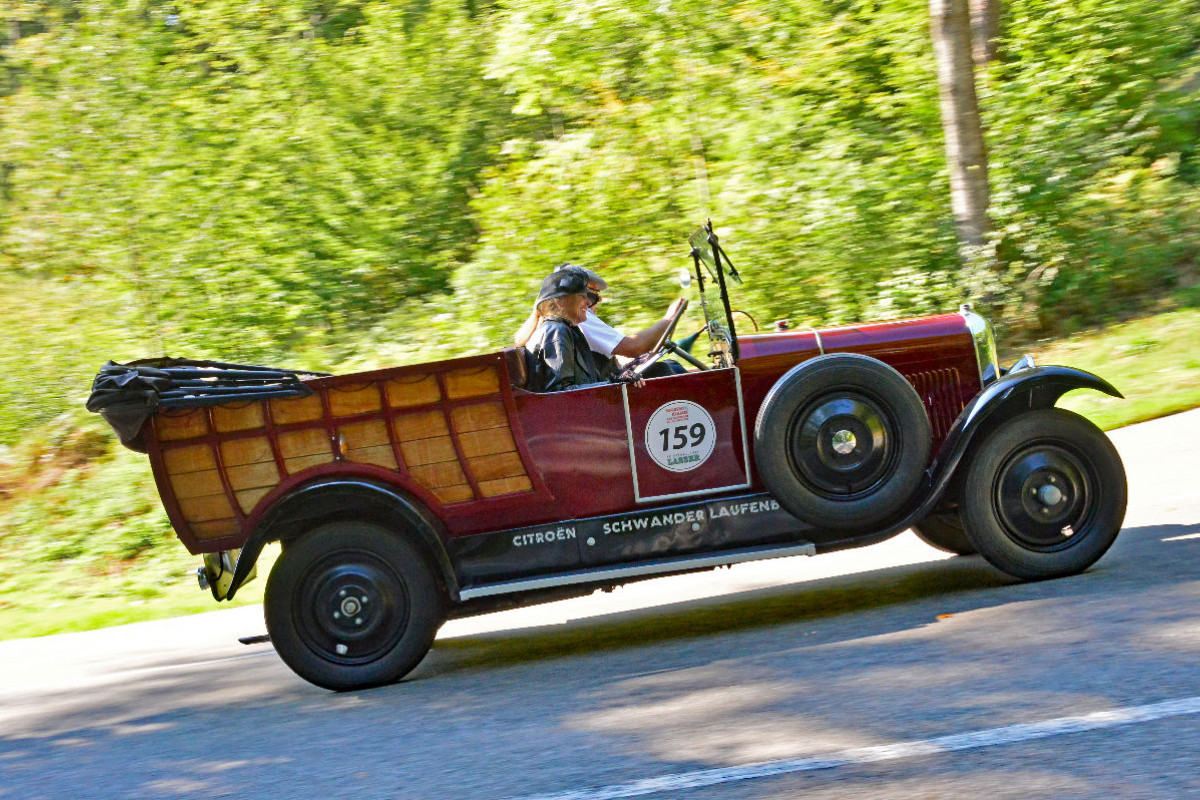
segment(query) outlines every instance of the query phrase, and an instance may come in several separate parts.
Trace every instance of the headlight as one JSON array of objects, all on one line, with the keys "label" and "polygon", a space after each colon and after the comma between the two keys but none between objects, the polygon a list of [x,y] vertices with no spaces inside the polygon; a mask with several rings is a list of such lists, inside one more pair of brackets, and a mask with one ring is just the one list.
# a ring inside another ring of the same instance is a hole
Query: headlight
[{"label": "headlight", "polygon": [[989,320],[973,311],[968,303],[960,306],[960,313],[965,320],[973,338],[976,353],[981,385],[986,385],[995,380],[999,375],[998,355],[994,337],[993,328]]}]

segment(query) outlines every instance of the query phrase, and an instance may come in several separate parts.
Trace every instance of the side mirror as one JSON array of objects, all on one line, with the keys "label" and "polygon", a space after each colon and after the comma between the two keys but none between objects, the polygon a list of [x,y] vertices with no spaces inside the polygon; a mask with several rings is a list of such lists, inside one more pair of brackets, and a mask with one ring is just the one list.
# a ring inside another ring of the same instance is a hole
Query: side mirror
[{"label": "side mirror", "polygon": [[678,275],[678,281],[682,289],[688,289],[692,282],[692,276],[690,271],[685,268],[680,268]]}]

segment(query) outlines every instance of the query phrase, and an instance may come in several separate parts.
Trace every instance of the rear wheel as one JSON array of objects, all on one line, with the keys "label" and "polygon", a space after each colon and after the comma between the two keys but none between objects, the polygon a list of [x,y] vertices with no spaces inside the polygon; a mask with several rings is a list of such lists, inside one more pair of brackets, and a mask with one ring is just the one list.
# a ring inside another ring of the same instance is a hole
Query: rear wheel
[{"label": "rear wheel", "polygon": [[928,516],[919,523],[912,526],[913,532],[923,541],[933,547],[943,551],[963,556],[976,554],[977,550],[968,537],[958,511],[946,511]]},{"label": "rear wheel", "polygon": [[295,673],[314,684],[333,690],[356,689],[394,682],[415,667],[427,653],[443,617],[443,605],[436,580],[421,553],[412,543],[377,525],[358,522],[339,522],[316,528],[290,543],[273,566],[266,588],[264,610],[268,632],[279,655]]},{"label": "rear wheel", "polygon": [[755,459],[761,481],[788,511],[803,521],[830,530],[858,532],[892,521],[901,513],[922,482],[931,447],[930,424],[922,400],[903,376],[885,363],[859,354],[839,353],[817,357],[794,368],[779,381],[765,399],[755,427]]},{"label": "rear wheel", "polygon": [[1075,574],[1088,568],[1106,552],[1117,536],[1123,520],[1127,497],[1126,476],[1118,453],[1105,434],[1087,419],[1066,410],[1054,408],[1028,412],[1010,420],[990,435],[977,450],[968,469],[960,510],[970,541],[992,565],[1018,578],[1036,580]]}]

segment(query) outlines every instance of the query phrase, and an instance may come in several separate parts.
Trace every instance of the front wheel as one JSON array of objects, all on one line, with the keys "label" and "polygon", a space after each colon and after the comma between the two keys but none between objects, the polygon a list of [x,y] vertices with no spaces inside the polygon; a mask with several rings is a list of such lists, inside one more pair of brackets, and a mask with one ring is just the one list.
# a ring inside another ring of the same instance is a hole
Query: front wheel
[{"label": "front wheel", "polygon": [[412,543],[378,525],[358,522],[338,522],[315,528],[288,545],[272,568],[265,591],[264,612],[268,632],[280,657],[296,673],[315,685],[334,690],[358,689],[394,682],[415,667],[426,654],[443,619],[443,605],[437,582],[421,553]]},{"label": "front wheel", "polygon": [[967,534],[981,555],[999,569],[1023,580],[1038,580],[1075,574],[1088,568],[1110,548],[1120,529],[1126,508],[1127,488],[1123,466],[1115,447],[1101,430],[1083,417],[1062,409],[1052,408],[1025,413],[1005,423],[983,442],[968,469],[960,509]]}]

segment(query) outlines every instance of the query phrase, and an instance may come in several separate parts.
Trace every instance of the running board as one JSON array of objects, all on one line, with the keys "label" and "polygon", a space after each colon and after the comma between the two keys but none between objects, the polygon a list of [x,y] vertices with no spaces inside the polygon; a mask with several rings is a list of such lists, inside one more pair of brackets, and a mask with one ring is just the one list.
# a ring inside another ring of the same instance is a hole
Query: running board
[{"label": "running board", "polygon": [[806,543],[784,547],[771,546],[748,548],[701,556],[686,556],[627,566],[615,566],[555,574],[536,578],[516,580],[461,589],[459,594],[462,601],[484,597],[545,589],[576,584],[597,583],[675,572],[716,567],[751,561],[804,555],[811,556],[817,554],[814,543]]}]

